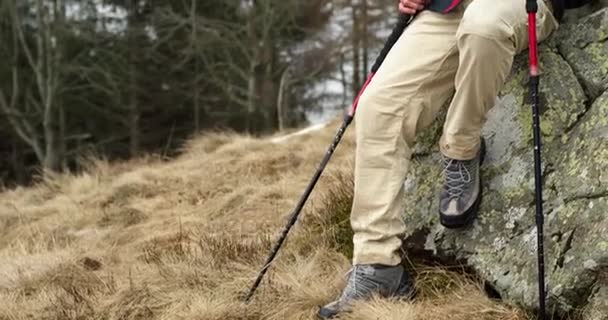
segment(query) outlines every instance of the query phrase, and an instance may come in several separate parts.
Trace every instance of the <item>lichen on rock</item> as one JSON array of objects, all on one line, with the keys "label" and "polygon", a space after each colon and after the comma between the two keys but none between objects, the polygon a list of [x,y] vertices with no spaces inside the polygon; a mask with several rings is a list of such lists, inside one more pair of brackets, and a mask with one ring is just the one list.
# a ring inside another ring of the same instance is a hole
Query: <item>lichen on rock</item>
[{"label": "lichen on rock", "polygon": [[593,295],[589,300],[589,303],[583,315],[584,320],[608,320],[608,286],[604,286],[599,288]]},{"label": "lichen on rock", "polygon": [[[608,9],[604,9],[562,27],[540,50],[543,72],[541,76],[541,120],[544,187],[545,243],[549,309],[563,315],[589,305],[588,310],[606,310],[607,284],[600,280],[608,265]],[[532,129],[532,111],[528,102],[527,51],[516,57],[513,70],[488,117],[483,133],[487,146],[486,161],[482,167],[483,197],[479,217],[470,228],[460,231],[448,230],[439,225],[437,201],[441,172],[440,159],[434,140],[440,127],[430,129],[419,142],[417,149],[426,151],[416,158],[406,182],[406,224],[410,227],[403,246],[410,251],[426,250],[439,259],[458,259],[465,262],[498,291],[503,298],[534,310],[538,304],[536,239]],[[585,320],[607,319],[588,311]]]},{"label": "lichen on rock", "polygon": [[590,96],[597,97],[608,88],[608,18],[607,9],[603,9],[579,20],[571,24],[565,25],[556,33],[560,40],[558,46],[560,51],[568,62],[574,69],[585,85],[586,89]]}]

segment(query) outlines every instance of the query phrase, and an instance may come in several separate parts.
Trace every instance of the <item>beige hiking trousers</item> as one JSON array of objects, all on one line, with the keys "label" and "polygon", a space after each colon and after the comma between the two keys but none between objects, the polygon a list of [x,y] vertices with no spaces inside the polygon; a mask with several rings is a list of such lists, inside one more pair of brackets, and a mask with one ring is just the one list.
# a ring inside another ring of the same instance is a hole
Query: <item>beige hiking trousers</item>
[{"label": "beige hiking trousers", "polygon": [[[409,167],[416,134],[434,121],[441,108],[453,93],[455,94],[449,107],[440,142],[440,151],[448,157],[461,160],[473,159],[480,147],[480,135],[489,109],[494,105],[496,97],[510,71],[515,54],[527,48],[527,16],[524,0],[466,0],[454,11],[445,15],[423,10],[412,22],[394,46],[361,98],[356,119],[357,148],[356,152],[354,201],[351,214],[351,223],[354,233],[354,264],[373,264],[396,265],[401,261],[399,253],[406,228],[403,218],[405,212],[404,183]],[[539,40],[544,40],[558,25],[547,4],[540,0],[537,18]]]}]

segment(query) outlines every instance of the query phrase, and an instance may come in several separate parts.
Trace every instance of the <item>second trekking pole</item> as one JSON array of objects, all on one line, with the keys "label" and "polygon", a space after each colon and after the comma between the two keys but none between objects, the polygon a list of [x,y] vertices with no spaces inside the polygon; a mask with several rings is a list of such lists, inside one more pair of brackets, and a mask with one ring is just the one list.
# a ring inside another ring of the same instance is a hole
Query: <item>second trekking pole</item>
[{"label": "second trekking pole", "polygon": [[249,302],[252,297],[259,286],[263,278],[277,254],[291,229],[296,222],[307,200],[334,152],[342,138],[344,133],[354,118],[359,99],[367,86],[393,46],[397,41],[411,20],[411,16],[402,14],[379,55],[365,83],[354,101],[350,110],[346,115],[341,126],[338,130],[331,145],[328,149],[318,168],[290,216],[286,226],[281,233],[280,237],[272,248],[270,253],[260,271],[257,277],[245,298],[245,302]]},{"label": "second trekking pole", "polygon": [[538,9],[538,4],[536,0],[526,0],[526,8],[528,15],[529,58],[530,76],[530,89],[533,117],[534,155],[535,189],[536,218],[537,236],[538,279],[539,299],[539,320],[544,320],[546,316],[546,297],[545,276],[544,253],[544,226],[542,182],[541,146],[539,86],[540,80],[538,60],[538,51],[536,27],[537,26],[536,17]]}]

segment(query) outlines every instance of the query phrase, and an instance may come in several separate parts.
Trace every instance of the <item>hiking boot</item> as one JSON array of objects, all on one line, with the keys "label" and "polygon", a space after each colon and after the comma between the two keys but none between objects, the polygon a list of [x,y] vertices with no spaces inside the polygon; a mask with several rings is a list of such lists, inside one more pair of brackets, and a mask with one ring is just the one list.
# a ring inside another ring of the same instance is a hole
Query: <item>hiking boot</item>
[{"label": "hiking boot", "polygon": [[444,227],[453,229],[465,227],[473,221],[477,214],[481,200],[481,183],[480,168],[485,152],[485,144],[482,138],[481,147],[476,157],[470,160],[456,160],[443,156],[444,171],[444,184],[439,199],[440,222]]},{"label": "hiking boot", "polygon": [[393,297],[408,298],[414,295],[414,282],[407,271],[401,265],[395,266],[369,265],[354,265],[350,272],[346,286],[338,300],[330,303],[321,308],[318,314],[321,319],[330,319],[342,312],[349,312],[354,302],[358,300],[365,300],[377,294],[383,297]]}]

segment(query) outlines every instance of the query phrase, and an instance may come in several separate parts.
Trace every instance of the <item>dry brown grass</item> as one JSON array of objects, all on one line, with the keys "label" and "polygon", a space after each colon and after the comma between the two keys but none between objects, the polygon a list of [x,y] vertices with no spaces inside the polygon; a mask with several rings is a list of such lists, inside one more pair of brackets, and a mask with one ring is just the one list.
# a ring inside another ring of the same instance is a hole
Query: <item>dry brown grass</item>
[{"label": "dry brown grass", "polygon": [[[92,160],[86,172],[75,175],[49,175],[38,186],[2,192],[0,198],[0,319],[113,319],[117,320],[164,319],[248,320],[253,319],[313,319],[318,307],[339,293],[349,266],[350,238],[348,231],[348,208],[352,195],[353,129],[347,135],[295,228],[252,303],[248,306],[240,302],[288,214],[314,170],[334,132],[332,126],[325,130],[294,138],[283,144],[232,134],[213,133],[196,139],[185,146],[183,155],[168,163],[151,158],[116,164]],[[344,319],[485,319],[518,320],[527,318],[516,308],[488,299],[476,281],[446,269],[417,266],[420,294],[415,303],[376,300],[360,306]]]}]

